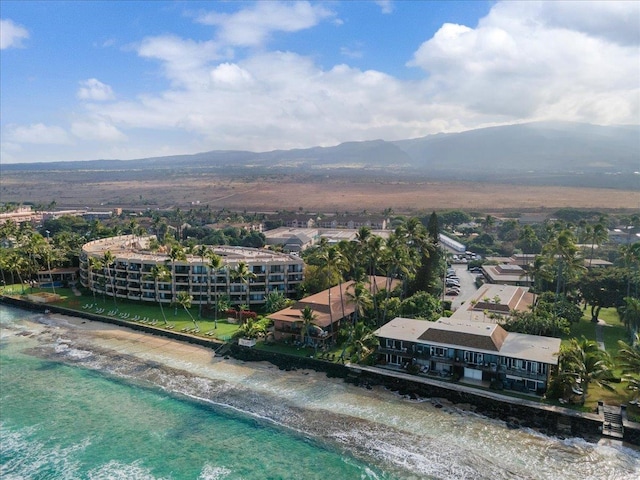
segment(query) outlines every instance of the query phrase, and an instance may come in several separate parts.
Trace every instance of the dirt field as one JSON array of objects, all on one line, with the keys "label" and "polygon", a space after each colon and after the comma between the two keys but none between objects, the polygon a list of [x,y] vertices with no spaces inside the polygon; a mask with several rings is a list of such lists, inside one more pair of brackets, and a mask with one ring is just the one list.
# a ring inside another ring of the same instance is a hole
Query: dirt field
[{"label": "dirt field", "polygon": [[209,204],[211,208],[249,211],[306,210],[322,212],[368,211],[378,212],[390,207],[397,213],[427,212],[432,210],[453,209],[488,211],[541,211],[563,207],[569,207],[605,210],[640,210],[640,192],[621,190],[496,184],[427,182],[420,183],[364,180],[360,183],[334,179],[309,180],[266,178],[234,180],[208,174],[194,175],[172,175],[168,178],[150,179],[135,175],[114,175],[102,174],[101,178],[80,172],[45,172],[31,174],[27,177],[15,174],[3,175],[0,187],[0,201],[5,202],[29,202],[47,204],[55,199],[57,207],[90,207],[94,209],[119,207],[138,210],[175,207],[189,208],[198,201],[201,206]]}]

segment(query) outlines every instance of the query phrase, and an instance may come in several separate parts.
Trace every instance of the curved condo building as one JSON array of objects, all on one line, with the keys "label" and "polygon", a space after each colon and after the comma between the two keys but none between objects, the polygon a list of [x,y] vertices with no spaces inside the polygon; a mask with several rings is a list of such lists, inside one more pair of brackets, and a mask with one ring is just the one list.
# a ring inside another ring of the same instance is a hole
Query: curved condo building
[{"label": "curved condo building", "polygon": [[[280,291],[287,297],[295,295],[298,285],[302,282],[304,262],[298,257],[262,249],[225,246],[211,246],[211,250],[222,258],[222,267],[214,271],[207,267],[208,260],[195,255],[187,255],[185,260],[172,261],[168,254],[151,252],[148,248],[152,236],[141,237],[125,235],[92,241],[83,246],[80,261],[80,278],[83,286],[100,295],[104,294],[123,299],[170,303],[179,291],[187,291],[193,297],[192,304],[215,303],[216,299],[227,295],[232,305],[246,304],[250,307],[264,304],[266,295],[273,291]],[[248,280],[235,277],[234,272],[243,261],[252,274]],[[171,273],[162,279],[153,279],[152,270],[155,265],[163,265]],[[113,259],[107,267],[103,261],[107,251]],[[249,284],[249,297],[247,301],[247,280]]]}]

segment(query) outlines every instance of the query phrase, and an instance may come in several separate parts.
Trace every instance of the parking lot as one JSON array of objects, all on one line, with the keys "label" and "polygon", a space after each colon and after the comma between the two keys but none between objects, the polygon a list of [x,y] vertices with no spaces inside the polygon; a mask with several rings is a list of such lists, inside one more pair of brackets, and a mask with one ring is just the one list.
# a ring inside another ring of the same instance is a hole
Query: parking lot
[{"label": "parking lot", "polygon": [[470,273],[467,269],[467,264],[455,264],[451,266],[454,270],[460,284],[460,292],[458,296],[449,295],[445,295],[445,299],[452,301],[452,311],[454,311],[477,291],[477,288],[475,284],[475,279],[478,274]]}]

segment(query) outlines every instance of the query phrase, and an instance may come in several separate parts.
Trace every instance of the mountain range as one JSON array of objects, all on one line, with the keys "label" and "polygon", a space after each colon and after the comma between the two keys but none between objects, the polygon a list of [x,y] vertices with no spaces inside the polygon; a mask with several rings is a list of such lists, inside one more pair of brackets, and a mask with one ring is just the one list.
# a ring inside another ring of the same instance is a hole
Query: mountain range
[{"label": "mountain range", "polygon": [[312,175],[379,176],[416,179],[476,181],[491,181],[523,184],[543,184],[577,186],[596,186],[635,189],[640,185],[640,126],[603,126],[564,122],[537,122],[484,128],[457,133],[437,134],[414,139],[391,141],[379,140],[342,143],[336,146],[261,152],[237,151],[213,151],[194,154],[127,160],[102,160],[17,164],[2,165],[3,171],[36,170],[124,170],[195,169],[229,173],[279,173]]}]

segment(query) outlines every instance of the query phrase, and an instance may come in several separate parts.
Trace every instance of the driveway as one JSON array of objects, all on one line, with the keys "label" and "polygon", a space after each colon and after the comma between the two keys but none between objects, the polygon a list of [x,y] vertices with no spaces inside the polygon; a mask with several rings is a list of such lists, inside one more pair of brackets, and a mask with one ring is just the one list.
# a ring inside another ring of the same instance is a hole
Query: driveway
[{"label": "driveway", "polygon": [[445,300],[452,300],[452,311],[454,311],[477,291],[475,283],[476,274],[470,273],[467,269],[467,264],[455,264],[451,266],[455,270],[460,282],[460,294],[457,296],[445,296]]}]

